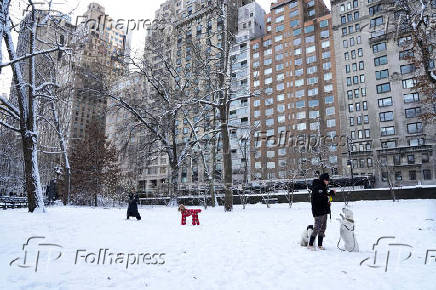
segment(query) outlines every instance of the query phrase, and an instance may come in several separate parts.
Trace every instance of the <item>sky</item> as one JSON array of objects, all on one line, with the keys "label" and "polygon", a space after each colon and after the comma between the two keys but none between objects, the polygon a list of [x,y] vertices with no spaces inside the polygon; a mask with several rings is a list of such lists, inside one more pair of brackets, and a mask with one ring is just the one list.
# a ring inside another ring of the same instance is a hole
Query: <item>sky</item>
[{"label": "sky", "polygon": [[[98,3],[106,8],[106,14],[111,16],[114,20],[121,19],[127,22],[130,19],[135,19],[136,21],[149,19],[150,21],[154,19],[154,13],[165,0],[94,0]],[[77,15],[82,15],[87,9],[88,4],[94,1],[84,0],[57,0],[54,8],[65,13],[71,14],[73,24],[77,22]],[[144,46],[144,42],[146,31],[143,29],[133,31],[132,38],[132,44],[133,50],[140,51]],[[9,93],[9,89],[11,81],[11,76],[10,69],[4,69],[0,76],[0,93]],[[25,5],[26,0],[11,0],[14,5],[13,9],[13,18],[18,21],[21,16]],[[256,0],[268,13],[270,5],[273,0]],[[330,0],[324,0],[327,4],[330,8]]]}]

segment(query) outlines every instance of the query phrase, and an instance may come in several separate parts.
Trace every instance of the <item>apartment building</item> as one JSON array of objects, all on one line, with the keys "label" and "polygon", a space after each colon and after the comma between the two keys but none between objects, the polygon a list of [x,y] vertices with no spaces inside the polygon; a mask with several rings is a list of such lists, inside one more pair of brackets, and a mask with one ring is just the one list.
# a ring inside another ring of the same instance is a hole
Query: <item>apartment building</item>
[{"label": "apartment building", "polygon": [[423,98],[416,89],[415,68],[407,57],[414,52],[410,49],[411,38],[407,29],[398,34],[396,32],[394,15],[386,10],[385,2],[374,0],[332,0],[333,27],[335,43],[338,96],[340,101],[342,128],[342,134],[349,139],[349,151],[344,147],[342,162],[344,168],[348,167],[348,175],[352,166],[354,175],[374,176],[377,186],[400,185],[434,184],[436,177],[435,152],[435,128],[433,124],[426,125],[420,118],[422,104],[420,102]]},{"label": "apartment building", "polygon": [[265,12],[258,3],[252,2],[239,8],[238,15],[238,32],[236,36],[236,41],[232,48],[231,54],[232,56],[232,92],[238,100],[231,104],[229,115],[229,123],[232,128],[230,130],[233,176],[235,184],[246,183],[251,179],[250,168],[250,138],[251,132],[250,121],[250,108],[249,104],[250,90],[250,66],[251,62],[250,45],[250,40],[262,36],[265,30],[264,20],[265,16]]},{"label": "apartment building", "polygon": [[251,174],[253,180],[268,180],[312,177],[322,171],[335,175],[341,172],[339,148],[334,141],[340,134],[339,105],[335,80],[336,68],[331,16],[323,1],[284,0],[272,3],[270,13],[266,15],[266,32],[264,36],[251,41],[251,89],[255,96],[250,99],[250,122],[255,133],[251,141]]},{"label": "apartment building", "polygon": [[112,18],[106,14],[105,8],[97,3],[89,3],[87,11],[83,14],[83,19],[76,29],[75,36],[71,44],[75,51],[73,64],[74,76],[75,96],[72,103],[72,121],[69,135],[72,140],[76,140],[84,137],[86,132],[87,125],[93,120],[100,121],[103,130],[105,123],[105,113],[107,106],[107,102],[104,91],[111,82],[113,77],[121,75],[126,70],[126,65],[124,61],[125,56],[130,50],[127,32],[118,28]]}]

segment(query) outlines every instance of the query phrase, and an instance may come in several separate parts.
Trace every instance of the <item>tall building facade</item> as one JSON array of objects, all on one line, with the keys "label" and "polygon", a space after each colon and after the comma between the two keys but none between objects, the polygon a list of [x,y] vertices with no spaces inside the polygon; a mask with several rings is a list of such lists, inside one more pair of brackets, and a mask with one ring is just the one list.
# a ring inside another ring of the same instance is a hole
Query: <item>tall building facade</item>
[{"label": "tall building facade", "polygon": [[75,36],[71,44],[75,50],[73,65],[75,95],[72,104],[72,121],[69,135],[72,140],[76,140],[84,137],[89,123],[94,120],[100,123],[103,130],[105,125],[105,113],[107,106],[107,100],[105,96],[105,91],[112,81],[113,77],[121,75],[126,70],[125,59],[125,54],[130,51],[127,32],[117,27],[114,22],[106,12],[104,7],[97,3],[90,3],[87,10],[84,14],[81,22],[76,29]]},{"label": "tall building facade", "polygon": [[338,95],[341,102],[342,135],[347,136],[349,146],[344,148],[342,162],[344,167],[352,167],[354,175],[365,175],[374,176],[377,186],[400,185],[434,184],[436,178],[435,147],[435,128],[433,124],[426,125],[420,118],[422,104],[420,102],[423,98],[416,89],[415,68],[408,58],[411,53],[411,37],[406,30],[397,35],[393,13],[386,10],[384,1],[366,0],[332,0],[333,27],[335,42]]},{"label": "tall building facade", "polygon": [[278,179],[311,178],[321,171],[328,172],[334,175],[340,173],[341,169],[339,149],[334,141],[340,134],[339,105],[335,80],[336,72],[334,47],[331,16],[323,1],[312,1],[298,0],[288,1],[282,0],[272,4],[270,13],[266,15],[266,35],[251,41],[251,89],[254,96],[250,100],[251,114],[251,125],[255,133],[251,141],[251,173],[253,180],[271,180]]},{"label": "tall building facade", "polygon": [[235,43],[232,48],[232,92],[238,100],[231,104],[229,115],[229,122],[232,127],[230,130],[232,157],[233,176],[235,184],[247,183],[251,179],[250,168],[250,137],[251,135],[249,98],[250,94],[250,66],[251,62],[250,45],[250,40],[262,36],[265,30],[264,20],[265,12],[258,3],[252,2],[239,8],[238,15],[238,30]]}]

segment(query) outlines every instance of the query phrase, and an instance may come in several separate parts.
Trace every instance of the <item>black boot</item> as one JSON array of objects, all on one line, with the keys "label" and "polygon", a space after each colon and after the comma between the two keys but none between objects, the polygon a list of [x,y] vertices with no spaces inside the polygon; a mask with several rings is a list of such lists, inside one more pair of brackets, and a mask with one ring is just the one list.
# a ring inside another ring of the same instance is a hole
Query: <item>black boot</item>
[{"label": "black boot", "polygon": [[322,247],[323,242],[323,238],[325,237],[322,236],[318,236],[318,247]]},{"label": "black boot", "polygon": [[316,236],[312,236],[310,237],[309,246],[313,246]]}]

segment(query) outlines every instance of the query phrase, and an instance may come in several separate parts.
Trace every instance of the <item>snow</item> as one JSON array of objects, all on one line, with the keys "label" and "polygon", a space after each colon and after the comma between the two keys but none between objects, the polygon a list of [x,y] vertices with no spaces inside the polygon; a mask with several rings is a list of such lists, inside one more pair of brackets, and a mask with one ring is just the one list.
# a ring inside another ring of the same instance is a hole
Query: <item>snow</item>
[{"label": "snow", "polygon": [[[159,207],[140,207],[141,221],[125,219],[126,209],[108,208],[51,207],[45,214],[28,214],[25,209],[0,211],[1,228],[0,251],[0,289],[182,289],[329,289],[433,289],[436,281],[436,262],[434,258],[425,265],[426,250],[433,249],[436,257],[436,200],[403,200],[395,203],[391,201],[365,201],[350,203],[356,223],[356,233],[361,252],[357,253],[340,252],[336,247],[339,236],[339,224],[336,220],[344,203],[333,203],[332,208],[332,219],[328,221],[327,234],[325,241],[326,251],[310,251],[298,245],[301,233],[312,220],[309,203],[296,203],[290,210],[287,204],[278,204],[269,209],[264,205],[248,205],[244,211],[241,206],[235,206],[232,213],[224,213],[222,207],[204,210],[199,216],[201,226],[180,226],[180,215],[175,208]],[[165,253],[163,265],[134,264],[126,268],[126,264],[85,264],[80,256],[75,266],[76,250],[81,249],[96,253],[101,248],[116,253]],[[23,257],[22,247],[25,241],[32,236],[45,236],[44,242],[62,245],[63,254],[59,260],[49,263],[42,257],[37,273],[33,268],[20,268],[16,263],[9,267],[9,262],[18,257]],[[371,246],[382,236],[396,236],[396,242],[413,246],[411,258],[401,263],[396,256],[407,257],[408,246],[392,251],[388,270],[368,267],[369,262],[360,266],[361,260],[375,256]]]}]

